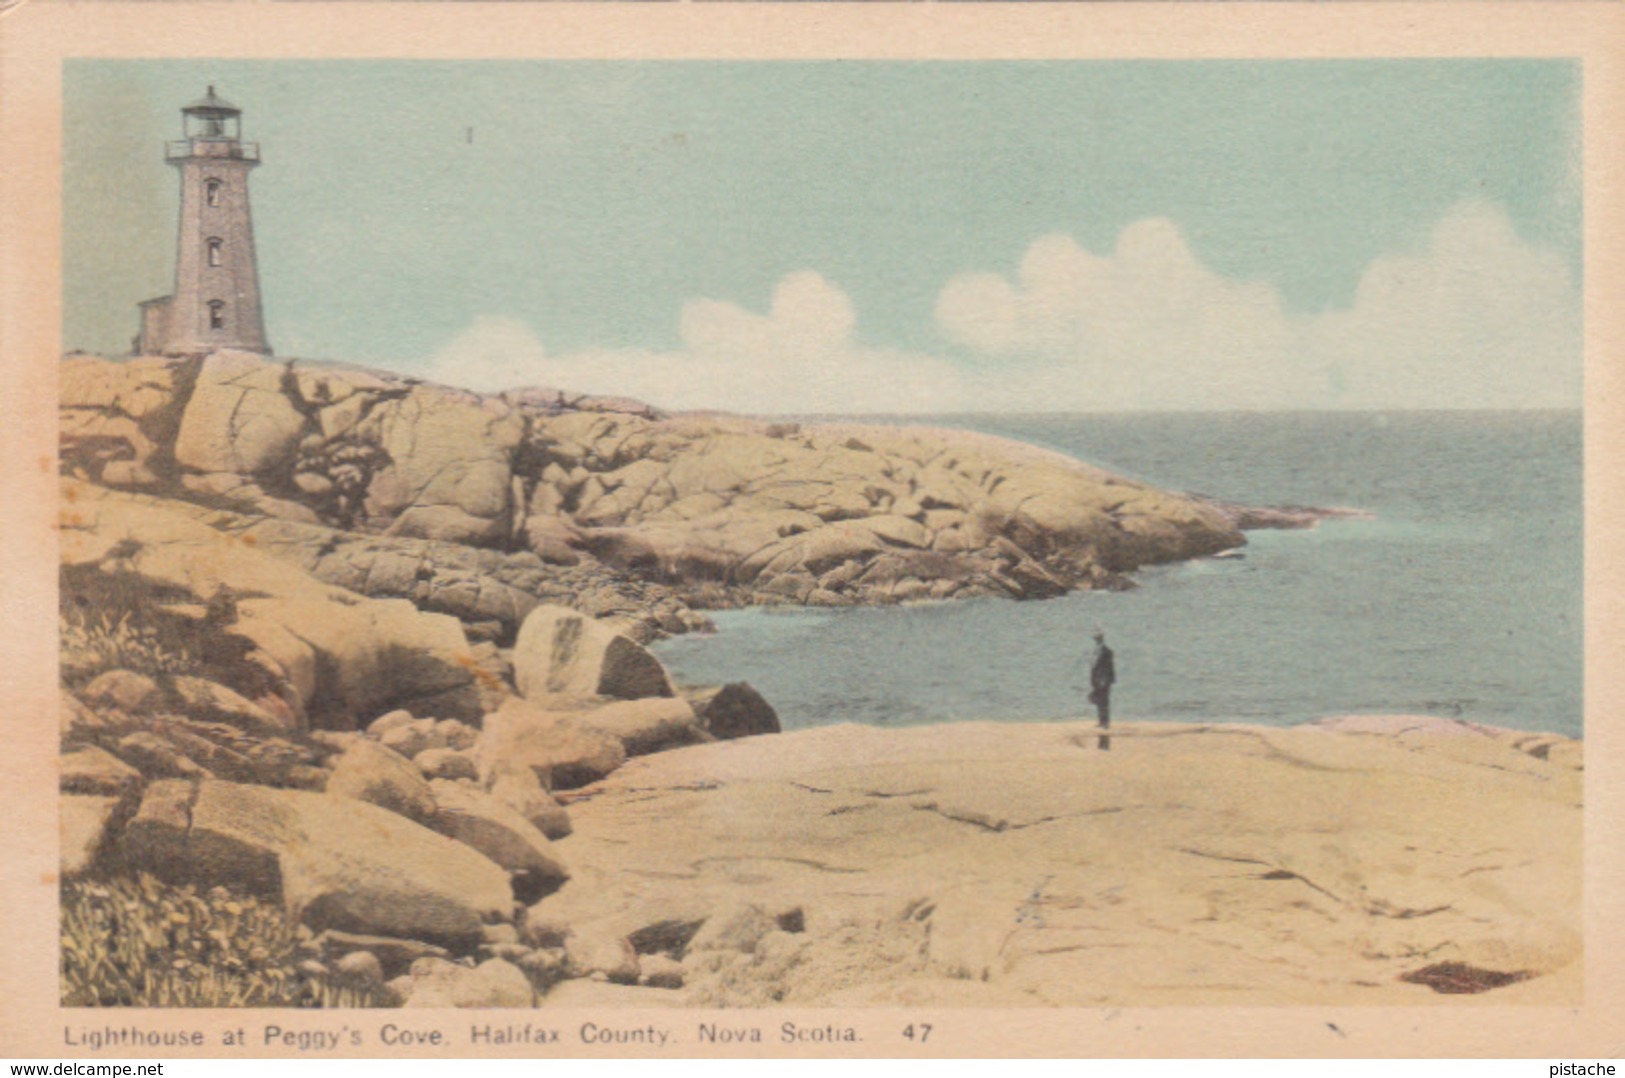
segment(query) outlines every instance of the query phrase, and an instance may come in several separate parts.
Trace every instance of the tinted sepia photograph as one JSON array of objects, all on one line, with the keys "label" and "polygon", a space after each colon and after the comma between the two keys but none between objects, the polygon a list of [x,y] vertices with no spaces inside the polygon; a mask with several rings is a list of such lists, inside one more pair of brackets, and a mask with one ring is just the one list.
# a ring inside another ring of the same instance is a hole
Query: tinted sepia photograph
[{"label": "tinted sepia photograph", "polygon": [[551,1010],[590,1014],[594,1051],[877,1048],[854,1015],[885,1008],[1115,1013],[1132,1008],[1581,1008],[1586,1005],[1587,664],[1584,65],[1570,56],[1275,58],[361,58],[66,55],[60,66],[60,343],[54,367],[59,869],[52,881],[58,1027],[102,1029],[101,1009],[438,1010],[470,1054],[526,1048]]}]

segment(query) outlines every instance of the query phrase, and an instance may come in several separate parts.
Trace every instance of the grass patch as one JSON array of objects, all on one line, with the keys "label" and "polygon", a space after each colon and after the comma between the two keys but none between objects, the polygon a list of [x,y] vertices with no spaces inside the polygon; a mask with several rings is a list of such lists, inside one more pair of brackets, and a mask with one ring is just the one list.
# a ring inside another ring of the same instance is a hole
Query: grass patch
[{"label": "grass patch", "polygon": [[202,1007],[371,1007],[391,1005],[380,985],[346,983],[331,973],[319,972],[299,948],[298,931],[279,906],[220,887],[201,893],[191,886],[173,887],[145,874],[64,882],[61,895],[61,993],[63,1006]]},{"label": "grass patch", "polygon": [[153,677],[194,673],[202,663],[195,644],[180,628],[158,614],[159,603],[186,600],[185,593],[166,593],[150,587],[128,574],[102,572],[96,567],[63,567],[60,576],[59,632],[65,679],[85,683],[106,670],[123,669]]},{"label": "grass patch", "polygon": [[71,688],[83,686],[105,671],[124,669],[151,677],[162,686],[169,677],[188,674],[229,686],[250,699],[277,691],[277,680],[264,667],[247,659],[255,644],[229,630],[236,620],[235,599],[259,597],[259,593],[222,593],[204,600],[179,589],[155,585],[130,572],[113,571],[101,566],[64,566],[60,573],[59,632],[63,684]]},{"label": "grass patch", "polygon": [[130,610],[117,613],[74,608],[59,618],[60,641],[63,654],[72,656],[74,671],[81,680],[89,680],[99,673],[116,669],[124,669],[151,676],[190,673],[198,664],[189,656],[170,649],[152,626],[141,624]]}]

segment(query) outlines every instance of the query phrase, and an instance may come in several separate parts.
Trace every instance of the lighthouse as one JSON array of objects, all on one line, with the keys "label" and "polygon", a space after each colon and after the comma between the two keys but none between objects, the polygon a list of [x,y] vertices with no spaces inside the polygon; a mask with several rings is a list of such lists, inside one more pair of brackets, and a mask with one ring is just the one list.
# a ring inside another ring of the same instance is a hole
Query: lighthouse
[{"label": "lighthouse", "polygon": [[270,354],[263,321],[248,191],[248,175],[259,163],[259,145],[241,140],[241,110],[223,99],[209,86],[206,95],[183,108],[183,139],[165,142],[165,159],[180,171],[180,207],[174,293],[141,303],[141,331],[135,343],[138,355],[196,355],[224,348]]}]

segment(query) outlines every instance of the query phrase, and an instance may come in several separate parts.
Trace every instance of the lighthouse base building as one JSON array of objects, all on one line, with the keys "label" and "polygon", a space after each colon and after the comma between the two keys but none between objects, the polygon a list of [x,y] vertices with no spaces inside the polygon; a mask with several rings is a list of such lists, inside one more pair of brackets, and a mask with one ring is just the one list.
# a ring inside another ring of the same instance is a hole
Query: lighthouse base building
[{"label": "lighthouse base building", "polygon": [[137,354],[179,356],[228,349],[270,354],[263,322],[248,191],[248,175],[259,163],[258,145],[240,140],[240,110],[217,96],[212,85],[205,97],[183,108],[183,139],[166,143],[165,159],[180,172],[180,208],[174,293],[140,303],[140,332],[134,343]]}]

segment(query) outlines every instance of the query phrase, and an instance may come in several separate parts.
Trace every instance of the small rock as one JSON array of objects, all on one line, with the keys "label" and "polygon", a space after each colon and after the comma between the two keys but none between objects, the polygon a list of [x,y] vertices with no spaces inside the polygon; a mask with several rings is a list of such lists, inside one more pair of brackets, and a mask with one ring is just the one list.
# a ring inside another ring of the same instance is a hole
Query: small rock
[{"label": "small rock", "polygon": [[567,810],[554,799],[542,786],[533,770],[521,767],[506,769],[497,776],[489,789],[492,797],[511,807],[551,840],[561,839],[572,833],[572,826]]},{"label": "small rock", "polygon": [[325,792],[330,773],[321,767],[299,764],[288,767],[282,776],[281,784],[289,788],[319,792]]},{"label": "small rock", "polygon": [[433,747],[427,734],[415,722],[411,725],[394,727],[385,731],[379,738],[379,744],[408,759],[414,758],[419,754]]},{"label": "small rock", "polygon": [[448,747],[438,722],[432,718],[418,719],[412,724],[412,728],[420,732],[426,740],[426,748],[431,749]]},{"label": "small rock", "polygon": [[645,986],[676,989],[684,986],[684,968],[681,963],[664,954],[642,955],[639,961],[639,983]]},{"label": "small rock", "polygon": [[521,926],[521,939],[536,949],[561,948],[571,934],[570,926],[563,921],[539,912],[539,907],[532,907],[526,911]]},{"label": "small rock", "polygon": [[327,792],[371,803],[420,823],[430,820],[436,811],[436,800],[427,782],[413,764],[384,745],[366,740],[358,740],[352,744],[336,762],[327,783]]},{"label": "small rock", "polygon": [[918,579],[908,579],[899,581],[892,586],[891,597],[901,602],[915,601],[929,598],[931,594],[931,585]]},{"label": "small rock", "polygon": [[689,698],[704,730],[717,739],[727,739],[781,732],[781,725],[775,710],[749,682],[733,682],[716,689],[698,692]]},{"label": "small rock", "polygon": [[333,965],[334,974],[355,982],[379,983],[384,980],[382,964],[377,956],[366,950],[356,950],[345,955]]},{"label": "small rock", "polygon": [[488,944],[504,944],[517,943],[519,939],[518,929],[511,924],[499,923],[482,926],[483,941]]},{"label": "small rock", "polygon": [[499,958],[519,965],[532,953],[530,949],[519,943],[499,943],[497,944],[482,944],[477,952],[481,958]]},{"label": "small rock", "polygon": [[588,977],[599,975],[613,983],[636,984],[639,977],[638,957],[628,940],[602,929],[590,928],[580,934],[573,934],[564,942],[568,969],[576,976]]},{"label": "small rock", "polygon": [[570,545],[579,539],[579,533],[559,517],[550,515],[536,515],[527,519],[524,530],[529,546],[546,563],[567,567],[579,564],[580,556]]},{"label": "small rock", "polygon": [[408,976],[400,979],[407,981],[400,992],[405,1008],[448,1008],[452,1006],[452,987],[457,979],[465,972],[466,968],[446,959],[434,958],[421,958],[412,963]]},{"label": "small rock", "polygon": [[96,713],[65,688],[60,695],[59,725],[60,737],[64,743],[89,739],[107,730],[115,728],[116,724],[109,717]]},{"label": "small rock", "polygon": [[162,694],[153,678],[127,670],[120,669],[106,672],[97,677],[83,690],[82,695],[87,702],[117,707],[130,713],[139,713],[157,705],[161,700]]},{"label": "small rock", "polygon": [[546,986],[565,978],[567,966],[566,952],[560,947],[533,949],[517,963],[537,986]]},{"label": "small rock", "polygon": [[301,492],[312,497],[321,497],[331,492],[333,488],[332,481],[319,473],[308,471],[295,473],[294,482]]},{"label": "small rock", "polygon": [[291,725],[228,687],[205,679],[187,676],[177,676],[172,679],[176,710],[199,720],[223,722],[255,735],[272,736],[288,732]]},{"label": "small rock", "polygon": [[461,752],[473,750],[478,738],[478,729],[456,719],[444,719],[435,724],[436,735],[447,748]]},{"label": "small rock", "polygon": [[322,953],[330,958],[345,955],[355,951],[365,951],[373,955],[381,964],[386,975],[393,977],[408,972],[413,962],[426,957],[447,959],[451,954],[444,948],[417,940],[352,933],[329,929],[316,938]]},{"label": "small rock", "polygon": [[59,786],[63,793],[98,795],[118,797],[138,787],[141,782],[141,773],[118,758],[96,746],[84,746],[65,753],[61,757]]},{"label": "small rock", "polygon": [[465,972],[454,981],[451,993],[452,1005],[461,1008],[497,1008],[530,1007],[535,1004],[535,992],[523,971],[513,963],[500,958],[492,958],[482,963],[473,970]]},{"label": "small rock", "polygon": [[357,731],[316,730],[310,733],[310,739],[333,754],[341,754],[353,743],[365,735]]},{"label": "small rock", "polygon": [[570,875],[552,848],[549,840],[513,810],[477,788],[438,779],[431,784],[432,796],[437,806],[429,825],[433,829],[468,846],[509,871],[526,873],[525,888],[536,893],[523,896],[531,901],[555,887]]},{"label": "small rock", "polygon": [[654,697],[648,699],[615,701],[584,711],[569,713],[566,721],[584,729],[614,738],[622,744],[628,756],[641,755],[711,740],[701,728],[693,708],[686,699]]},{"label": "small rock", "polygon": [[147,731],[140,731],[121,738],[116,747],[118,756],[149,778],[194,778],[206,775],[206,771],[157,735]]},{"label": "small rock", "polygon": [[402,709],[398,709],[389,712],[374,720],[367,728],[366,732],[369,737],[379,738],[391,730],[410,725],[417,720],[410,712]]},{"label": "small rock", "polygon": [[90,871],[96,864],[111,838],[109,830],[120,801],[117,797],[82,795],[69,793],[58,798],[61,877],[70,879]]},{"label": "small rock", "polygon": [[566,717],[519,697],[510,697],[493,713],[486,716],[477,751],[484,778],[510,766],[527,766],[554,789],[574,788],[596,781],[625,764],[627,756],[624,745],[616,738],[580,726]]},{"label": "small rock", "polygon": [[449,780],[478,780],[478,770],[473,758],[466,753],[448,748],[431,748],[419,753],[413,761],[426,778]]}]

